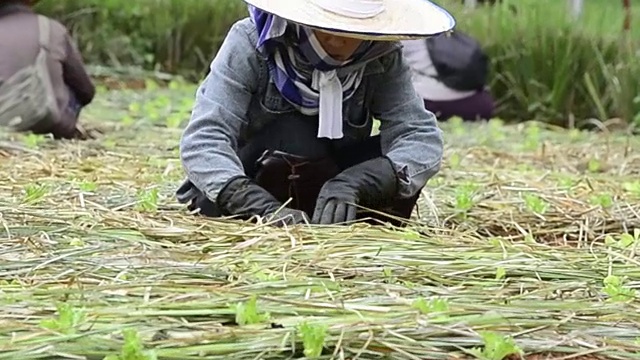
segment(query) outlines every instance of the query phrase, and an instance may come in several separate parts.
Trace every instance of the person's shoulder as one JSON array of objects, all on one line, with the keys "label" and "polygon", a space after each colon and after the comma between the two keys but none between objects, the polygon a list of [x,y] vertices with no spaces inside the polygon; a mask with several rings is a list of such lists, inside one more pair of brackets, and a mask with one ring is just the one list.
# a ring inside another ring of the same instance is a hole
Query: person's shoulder
[{"label": "person's shoulder", "polygon": [[234,22],[231,26],[228,33],[228,37],[241,38],[247,43],[254,44],[257,40],[257,31],[252,21],[249,17],[245,17]]}]

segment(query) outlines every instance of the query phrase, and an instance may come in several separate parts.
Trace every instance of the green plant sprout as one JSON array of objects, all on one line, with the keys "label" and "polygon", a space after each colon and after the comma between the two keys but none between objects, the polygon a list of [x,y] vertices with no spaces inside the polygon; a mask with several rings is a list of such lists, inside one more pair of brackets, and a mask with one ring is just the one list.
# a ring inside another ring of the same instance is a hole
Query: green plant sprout
[{"label": "green plant sprout", "polygon": [[86,315],[84,309],[75,309],[68,303],[56,304],[58,314],[57,318],[53,318],[45,319],[40,322],[41,327],[61,333],[66,334],[75,334],[78,326],[84,322]]},{"label": "green plant sprout", "polygon": [[328,329],[327,325],[311,324],[304,322],[297,327],[301,335],[303,343],[304,355],[308,358],[318,358],[321,354],[324,347]]},{"label": "green plant sprout", "polygon": [[587,165],[587,171],[591,173],[597,173],[601,171],[602,169],[601,163],[598,159],[592,158],[588,160]]},{"label": "green plant sprout", "polygon": [[628,192],[637,197],[640,197],[640,181],[636,181],[632,182],[627,182],[623,183],[623,189]]},{"label": "green plant sprout", "polygon": [[235,320],[237,324],[242,325],[249,325],[262,323],[267,321],[271,318],[269,312],[259,313],[257,305],[257,296],[253,294],[247,302],[242,302],[230,307],[235,311]]},{"label": "green plant sprout", "polygon": [[505,278],[506,276],[506,271],[504,267],[498,267],[496,270],[496,280],[501,280]]},{"label": "green plant sprout", "polygon": [[97,190],[97,185],[95,182],[91,181],[85,181],[87,180],[83,181],[79,184],[79,188],[82,192],[86,192],[90,193],[93,192]]},{"label": "green plant sprout", "polygon": [[436,314],[440,314],[435,319],[439,320],[443,320],[449,317],[445,314],[441,314],[449,311],[449,304],[446,299],[436,298],[432,299],[427,302],[424,298],[421,297],[413,301],[411,307],[417,310],[421,313],[425,315]]},{"label": "green plant sprout", "polygon": [[153,350],[144,350],[140,337],[135,329],[126,329],[122,331],[124,342],[119,355],[111,355],[107,356],[102,360],[156,360],[157,356]]},{"label": "green plant sprout", "polygon": [[501,360],[510,355],[522,354],[523,353],[522,349],[518,346],[512,338],[507,336],[502,336],[493,332],[480,332],[484,345],[483,349],[475,348],[471,349],[470,351],[476,358],[484,360]]},{"label": "green plant sprout", "polygon": [[603,281],[604,286],[602,291],[609,296],[609,301],[614,302],[623,302],[633,300],[636,298],[637,292],[633,289],[624,286],[624,280],[614,275],[608,275]]},{"label": "green plant sprout", "polygon": [[456,188],[455,197],[455,209],[464,213],[471,209],[475,204],[474,198],[473,197],[475,192],[477,188],[474,184],[466,184]]},{"label": "green plant sprout", "polygon": [[548,208],[549,204],[545,200],[538,196],[534,194],[527,193],[524,196],[525,203],[528,210],[532,212],[540,215],[544,215]]},{"label": "green plant sprout", "polygon": [[626,233],[621,234],[617,239],[610,235],[605,236],[605,245],[612,247],[621,249],[625,249],[639,242],[640,240],[640,229],[634,229],[633,235]]},{"label": "green plant sprout", "polygon": [[137,209],[141,211],[152,212],[157,212],[158,208],[159,193],[157,188],[151,188],[153,189],[139,191],[138,196],[138,202]]},{"label": "green plant sprout", "polygon": [[23,203],[28,204],[35,204],[40,202],[48,192],[47,186],[41,185],[29,184],[25,186],[24,191],[25,194],[23,199]]},{"label": "green plant sprout", "polygon": [[448,161],[449,165],[451,168],[452,169],[458,169],[461,163],[461,158],[459,154],[457,153],[452,153],[449,158]]},{"label": "green plant sprout", "polygon": [[30,133],[23,135],[23,143],[29,148],[34,149],[40,147],[38,146],[46,140],[43,136],[31,133]]},{"label": "green plant sprout", "polygon": [[604,209],[608,209],[612,207],[614,203],[612,195],[608,193],[604,193],[602,194],[594,195],[590,197],[589,202],[589,203],[593,205],[602,207]]},{"label": "green plant sprout", "polygon": [[533,123],[525,126],[525,138],[523,144],[524,148],[528,150],[534,150],[538,148],[540,144],[541,140],[541,130],[537,123]]}]

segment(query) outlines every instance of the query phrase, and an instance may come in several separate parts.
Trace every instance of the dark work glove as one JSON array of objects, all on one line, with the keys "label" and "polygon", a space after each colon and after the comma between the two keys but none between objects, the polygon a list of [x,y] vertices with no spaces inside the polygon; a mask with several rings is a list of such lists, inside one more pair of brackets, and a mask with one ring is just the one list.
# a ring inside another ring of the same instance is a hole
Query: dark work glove
[{"label": "dark work glove", "polygon": [[266,190],[258,185],[248,177],[236,177],[229,181],[220,192],[217,198],[216,202],[222,213],[227,216],[238,216],[244,220],[256,215],[267,218],[269,221],[276,220],[279,225],[285,224],[290,225],[308,222],[307,214],[302,211],[288,208],[281,208],[282,204],[272,195]]},{"label": "dark work glove", "polygon": [[356,205],[371,207],[389,202],[397,194],[397,175],[390,160],[385,157],[379,157],[356,165],[345,170],[332,179],[325,183],[321,190],[317,200],[312,222],[318,224],[332,224],[342,222],[352,221],[356,219]]}]

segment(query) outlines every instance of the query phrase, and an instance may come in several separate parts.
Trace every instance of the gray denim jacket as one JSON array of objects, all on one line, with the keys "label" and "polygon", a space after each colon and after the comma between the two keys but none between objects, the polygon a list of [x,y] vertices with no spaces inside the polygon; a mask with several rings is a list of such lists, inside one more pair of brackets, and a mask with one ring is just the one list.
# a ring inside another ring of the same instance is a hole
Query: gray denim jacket
[{"label": "gray denim jacket", "polygon": [[[197,196],[200,189],[213,203],[226,182],[232,178],[244,174],[243,166],[236,153],[240,145],[246,142],[252,134],[270,122],[286,116],[304,117],[284,99],[271,81],[266,62],[255,49],[258,34],[249,17],[234,23],[210,67],[210,72],[198,89],[190,121],[183,133],[180,145],[181,160],[188,178],[176,193],[178,201],[185,203]],[[380,121],[381,152],[391,160],[399,174],[400,184],[399,197],[412,197],[439,171],[443,154],[443,138],[434,115],[424,109],[423,101],[416,93],[412,84],[410,70],[402,57],[401,46],[398,42],[391,52],[369,62],[366,66],[362,83],[355,95],[344,103],[344,138],[335,141],[354,142],[370,136],[372,127],[372,117]]]}]

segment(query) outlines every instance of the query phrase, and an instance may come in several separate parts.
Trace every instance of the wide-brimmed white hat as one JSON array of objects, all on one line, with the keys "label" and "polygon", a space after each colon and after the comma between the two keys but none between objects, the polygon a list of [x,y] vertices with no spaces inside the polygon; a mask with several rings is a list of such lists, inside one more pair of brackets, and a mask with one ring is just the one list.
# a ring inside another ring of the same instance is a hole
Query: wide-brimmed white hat
[{"label": "wide-brimmed white hat", "polygon": [[345,36],[371,40],[399,40],[428,37],[451,31],[455,25],[455,18],[444,9],[427,0],[243,0],[248,4],[262,10],[298,24]]}]

